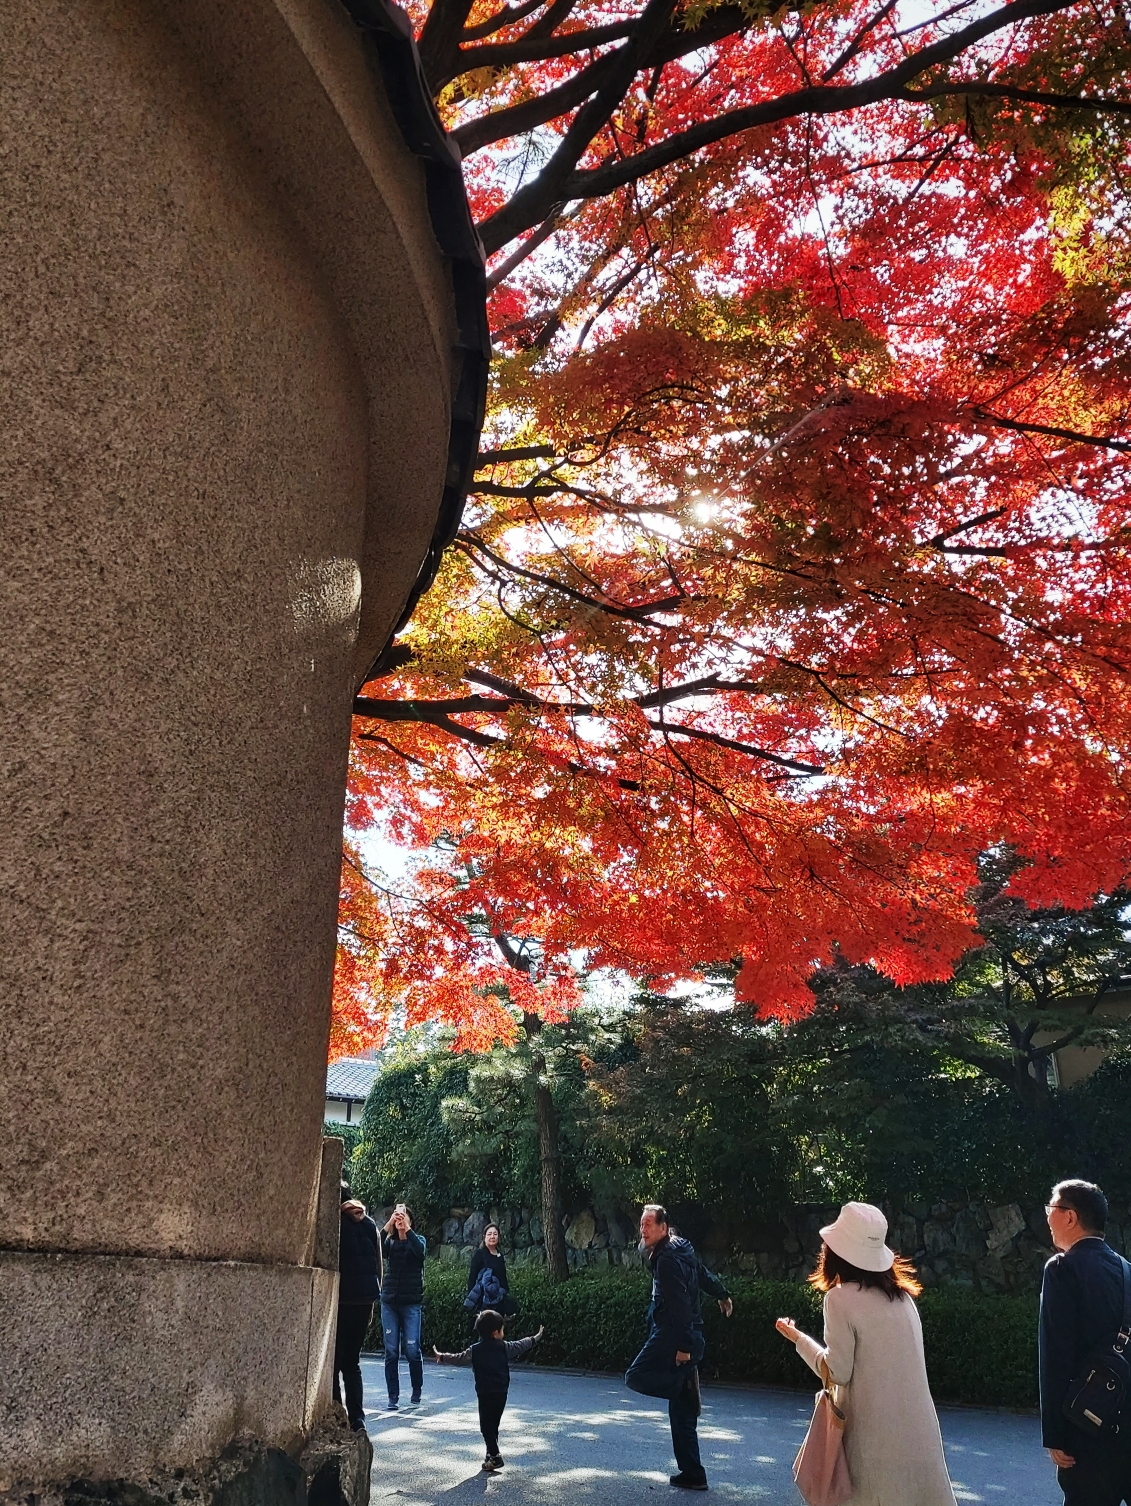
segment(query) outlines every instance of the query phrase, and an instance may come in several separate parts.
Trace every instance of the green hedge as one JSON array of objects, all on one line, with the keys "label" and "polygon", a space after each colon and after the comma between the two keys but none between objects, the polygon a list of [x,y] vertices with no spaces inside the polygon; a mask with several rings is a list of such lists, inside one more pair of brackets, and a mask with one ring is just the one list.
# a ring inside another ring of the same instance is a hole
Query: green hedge
[{"label": "green hedge", "polygon": [[[948,1289],[934,1289],[920,1299],[927,1363],[933,1393],[937,1401],[1024,1408],[1037,1405],[1036,1299],[1027,1297],[984,1297]],[[649,1285],[644,1272],[586,1271],[555,1287],[539,1269],[511,1272],[511,1289],[521,1313],[507,1326],[510,1337],[522,1337],[544,1323],[546,1334],[536,1353],[538,1364],[608,1371],[624,1370],[643,1342]],[[734,1317],[725,1320],[713,1302],[704,1302],[707,1349],[705,1375],[726,1381],[811,1388],[812,1375],[772,1327],[777,1316],[787,1315],[812,1334],[821,1334],[820,1298],[809,1286],[739,1278],[727,1282],[735,1303]],[[466,1269],[427,1261],[423,1336],[425,1349],[461,1350],[470,1341],[471,1319],[461,1305],[466,1289]],[[372,1347],[380,1345],[379,1324],[369,1333]]]}]

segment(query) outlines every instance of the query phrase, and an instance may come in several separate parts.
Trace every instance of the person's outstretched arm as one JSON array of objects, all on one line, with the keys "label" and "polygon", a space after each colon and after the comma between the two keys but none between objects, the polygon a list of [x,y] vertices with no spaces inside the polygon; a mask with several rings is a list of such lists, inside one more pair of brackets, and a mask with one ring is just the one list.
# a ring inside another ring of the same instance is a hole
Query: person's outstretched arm
[{"label": "person's outstretched arm", "polygon": [[434,1345],[433,1352],[437,1362],[467,1365],[471,1363],[471,1347],[457,1353],[441,1352]]},{"label": "person's outstretched arm", "polygon": [[833,1288],[824,1298],[824,1346],[808,1335],[801,1332],[796,1341],[797,1353],[822,1380],[822,1364],[826,1365],[832,1382],[846,1386],[851,1380],[854,1367],[855,1349],[855,1333],[844,1309],[843,1288]]},{"label": "person's outstretched arm", "polygon": [[536,1334],[519,1340],[511,1341],[504,1341],[507,1354],[509,1360],[517,1360],[526,1356],[540,1340],[544,1332],[544,1325],[539,1328]]}]

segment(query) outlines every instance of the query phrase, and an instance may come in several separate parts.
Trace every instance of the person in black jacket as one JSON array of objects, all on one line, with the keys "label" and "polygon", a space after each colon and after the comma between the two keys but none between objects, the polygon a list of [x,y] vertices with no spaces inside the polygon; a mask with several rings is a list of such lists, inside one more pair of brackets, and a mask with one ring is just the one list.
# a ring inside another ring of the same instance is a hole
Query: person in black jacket
[{"label": "person in black jacket", "polygon": [[501,1249],[501,1230],[497,1224],[489,1223],[484,1230],[481,1243],[474,1253],[469,1266],[467,1293],[470,1298],[486,1271],[497,1281],[500,1290],[498,1300],[478,1304],[479,1308],[491,1307],[501,1313],[504,1318],[512,1318],[518,1314],[518,1306],[509,1294],[506,1261]]},{"label": "person in black jacket", "polygon": [[1052,1241],[1058,1252],[1045,1266],[1042,1284],[1039,1329],[1040,1389],[1042,1440],[1055,1466],[1066,1506],[1116,1506],[1131,1501],[1131,1453],[1081,1431],[1063,1413],[1070,1385],[1093,1353],[1115,1340],[1123,1317],[1123,1260],[1104,1240],[1108,1209],[1103,1192],[1092,1183],[1071,1179],[1055,1186],[1046,1209]]},{"label": "person in black jacket", "polygon": [[367,1214],[364,1205],[352,1197],[348,1182],[341,1182],[341,1212],[339,1266],[339,1290],[334,1364],[333,1395],[335,1402],[342,1403],[339,1374],[344,1386],[346,1410],[351,1430],[364,1429],[363,1386],[360,1365],[360,1353],[372,1316],[374,1302],[380,1297],[380,1240],[376,1224]]},{"label": "person in black jacket", "polygon": [[644,1395],[667,1398],[673,1447],[678,1473],[670,1477],[672,1485],[688,1489],[707,1490],[707,1483],[698,1445],[697,1420],[701,1407],[697,1366],[704,1356],[704,1342],[699,1293],[699,1260],[691,1244],[670,1231],[667,1213],[660,1205],[645,1206],[640,1221],[641,1245],[647,1251],[653,1280],[649,1312],[650,1328],[645,1344],[626,1373],[625,1382],[630,1389]]},{"label": "person in black jacket", "polygon": [[412,1404],[418,1404],[421,1398],[423,1368],[420,1343],[423,1294],[423,1273],[426,1243],[414,1230],[411,1209],[399,1202],[382,1230],[382,1248],[384,1264],[384,1279],[381,1294],[381,1310],[385,1355],[385,1374],[388,1393],[388,1410],[396,1410],[399,1404],[399,1360],[402,1347],[409,1366]]},{"label": "person in black jacket", "polygon": [[506,1341],[504,1337],[504,1319],[499,1312],[487,1308],[476,1317],[475,1326],[478,1340],[461,1353],[445,1353],[433,1348],[436,1359],[441,1362],[472,1365],[477,1396],[481,1431],[487,1453],[481,1469],[491,1473],[505,1465],[499,1451],[498,1434],[508,1395],[510,1374],[509,1360],[523,1358],[540,1339],[544,1330],[541,1326],[534,1336],[515,1341]]}]

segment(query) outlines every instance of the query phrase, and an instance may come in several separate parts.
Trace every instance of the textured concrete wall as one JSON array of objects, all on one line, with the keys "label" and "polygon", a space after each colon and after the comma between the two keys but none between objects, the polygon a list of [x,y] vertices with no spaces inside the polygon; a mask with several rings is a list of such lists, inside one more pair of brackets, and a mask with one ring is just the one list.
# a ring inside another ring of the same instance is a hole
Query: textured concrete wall
[{"label": "textured concrete wall", "polygon": [[[0,294],[4,305],[0,525],[0,1227],[1,1429],[8,1468],[36,1466],[46,1408],[71,1414],[66,1438],[40,1465],[122,1475],[138,1408],[183,1464],[244,1423],[273,1442],[309,1421],[308,1346],[327,1343],[333,1301],[313,1311],[315,1223],[344,782],[352,691],[404,604],[434,525],[447,462],[453,335],[449,282],[430,227],[420,163],[407,152],[355,26],[333,0],[106,0],[96,5],[14,0],[0,32],[6,221],[0,243]],[[151,1389],[146,1353],[170,1354],[164,1324],[199,1377],[216,1342],[216,1374],[183,1410],[170,1372]],[[83,1281],[94,1283],[109,1305],[84,1305]],[[48,1138],[37,1109],[57,1104]]]}]

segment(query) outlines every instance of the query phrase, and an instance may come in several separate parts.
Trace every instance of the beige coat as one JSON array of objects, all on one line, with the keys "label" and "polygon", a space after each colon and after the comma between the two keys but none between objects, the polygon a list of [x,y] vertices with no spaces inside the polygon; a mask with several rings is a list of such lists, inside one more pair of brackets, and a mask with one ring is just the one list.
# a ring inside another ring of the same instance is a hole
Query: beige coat
[{"label": "beige coat", "polygon": [[846,1412],[845,1448],[854,1491],[845,1506],[956,1506],[944,1458],[940,1430],[926,1375],[921,1325],[916,1303],[909,1296],[892,1301],[881,1292],[851,1284],[830,1289],[824,1300],[825,1348],[805,1334],[797,1342],[798,1353],[816,1373],[823,1358],[840,1387],[839,1399]]}]

